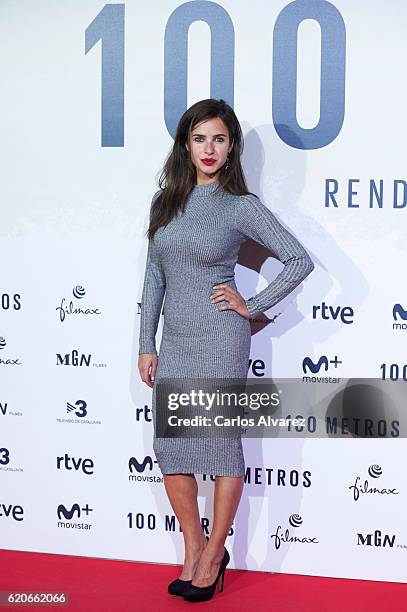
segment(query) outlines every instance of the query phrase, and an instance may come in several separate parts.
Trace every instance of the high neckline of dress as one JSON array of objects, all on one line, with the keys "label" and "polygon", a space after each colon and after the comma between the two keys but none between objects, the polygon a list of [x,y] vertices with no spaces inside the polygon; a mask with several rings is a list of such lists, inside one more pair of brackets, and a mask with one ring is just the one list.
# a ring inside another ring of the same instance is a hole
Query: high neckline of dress
[{"label": "high neckline of dress", "polygon": [[197,195],[209,195],[215,192],[216,189],[219,185],[219,181],[217,181],[207,184],[197,184],[193,186],[192,192]]}]

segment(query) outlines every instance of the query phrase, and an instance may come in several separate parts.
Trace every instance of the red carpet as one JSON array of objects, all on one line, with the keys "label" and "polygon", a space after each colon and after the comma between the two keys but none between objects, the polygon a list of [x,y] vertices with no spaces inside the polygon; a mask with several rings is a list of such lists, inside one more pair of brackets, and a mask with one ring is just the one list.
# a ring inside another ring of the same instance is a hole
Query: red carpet
[{"label": "red carpet", "polygon": [[48,554],[7,551],[0,551],[0,591],[10,590],[47,592],[65,591],[70,594],[70,606],[0,606],[0,609],[31,610],[35,609],[68,611],[153,612],[176,610],[209,609],[215,611],[242,611],[257,610],[261,612],[282,611],[305,612],[407,612],[407,585],[402,584],[312,577],[234,570],[226,570],[223,594],[217,591],[212,601],[201,603],[191,603],[166,593],[166,584],[178,576],[180,571],[178,566],[148,564]]}]

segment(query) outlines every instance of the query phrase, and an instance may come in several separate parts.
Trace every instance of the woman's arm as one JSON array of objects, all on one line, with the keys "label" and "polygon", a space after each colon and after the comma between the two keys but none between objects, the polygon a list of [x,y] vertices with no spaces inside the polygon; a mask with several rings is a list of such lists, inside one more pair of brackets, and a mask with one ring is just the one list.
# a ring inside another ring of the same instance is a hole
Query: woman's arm
[{"label": "woman's arm", "polygon": [[[155,245],[153,241],[149,241],[148,248],[141,302],[141,314],[139,340],[139,354],[157,354],[155,338],[158,327],[166,285],[164,272]],[[155,198],[157,194],[156,193],[153,198],[153,203]]]},{"label": "woman's arm", "polygon": [[314,268],[314,264],[305,250],[296,238],[286,229],[282,225],[268,208],[262,202],[258,197],[251,195],[241,196],[239,204],[236,208],[236,223],[238,231],[245,237],[250,238],[259,243],[277,255],[278,259],[284,264],[284,268],[268,286],[257,294],[245,300],[247,308],[251,319],[267,310],[284,298],[309,275]]}]

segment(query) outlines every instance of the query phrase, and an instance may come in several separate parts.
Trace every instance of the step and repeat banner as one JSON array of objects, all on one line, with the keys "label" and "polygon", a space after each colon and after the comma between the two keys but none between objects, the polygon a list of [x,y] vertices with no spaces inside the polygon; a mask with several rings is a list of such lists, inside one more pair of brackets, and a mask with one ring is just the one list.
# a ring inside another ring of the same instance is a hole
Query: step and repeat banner
[{"label": "step and repeat banner", "polygon": [[[248,378],[289,377],[333,391],[347,377],[402,383],[407,380],[407,293],[405,284],[407,192],[405,169],[406,23],[407,8],[403,2],[326,0],[178,1],[130,1],[105,4],[97,0],[3,0],[0,6],[1,79],[0,114],[1,133],[0,418],[0,548],[162,563],[183,563],[182,532],[168,500],[152,446],[151,389],[140,381],[137,365],[141,294],[147,250],[146,233],[150,203],[164,161],[171,148],[177,123],[186,108],[204,97],[223,98],[235,109],[245,135],[243,163],[248,185],[305,246],[315,263],[315,270],[295,291],[267,312],[268,325],[254,323]],[[307,419],[303,437],[245,438],[246,477],[242,499],[227,540],[233,567],[262,571],[405,582],[407,577],[406,477],[405,462],[407,447],[400,424],[403,405],[376,420],[367,407],[358,418],[343,414],[328,435],[315,437]],[[253,244],[243,247],[235,277],[240,292],[247,298],[264,288],[283,267],[279,260],[259,254]],[[207,534],[212,526],[214,475],[197,475],[201,516]],[[292,409],[301,416],[301,404]]]}]

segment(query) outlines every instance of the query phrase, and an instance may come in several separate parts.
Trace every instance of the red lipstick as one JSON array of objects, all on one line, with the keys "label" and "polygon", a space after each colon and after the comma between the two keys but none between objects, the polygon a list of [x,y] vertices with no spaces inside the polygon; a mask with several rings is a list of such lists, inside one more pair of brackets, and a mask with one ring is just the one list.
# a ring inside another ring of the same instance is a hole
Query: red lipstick
[{"label": "red lipstick", "polygon": [[204,164],[209,166],[213,165],[216,161],[215,159],[211,158],[206,158],[201,160]]}]

